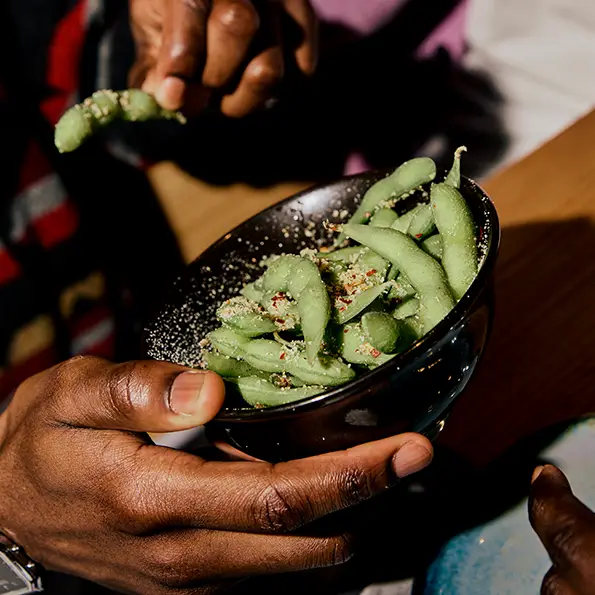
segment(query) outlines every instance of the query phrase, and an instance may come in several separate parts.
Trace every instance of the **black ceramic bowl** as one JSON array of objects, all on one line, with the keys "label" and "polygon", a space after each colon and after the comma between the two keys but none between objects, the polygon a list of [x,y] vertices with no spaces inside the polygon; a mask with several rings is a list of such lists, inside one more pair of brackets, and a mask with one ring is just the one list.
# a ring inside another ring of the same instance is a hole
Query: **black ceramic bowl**
[{"label": "black ceramic bowl", "polygon": [[[253,409],[232,400],[206,428],[209,438],[226,443],[251,456],[273,462],[303,457],[341,449],[407,431],[419,432],[433,438],[439,433],[454,401],[461,393],[475,371],[489,336],[493,312],[493,273],[499,247],[500,229],[495,207],[484,191],[472,181],[463,179],[462,188],[478,226],[481,266],[477,277],[467,293],[444,320],[408,350],[376,369],[345,385],[295,403],[264,409]],[[198,257],[177,281],[163,309],[147,326],[144,336],[144,347],[147,357],[195,367],[199,359],[199,341],[211,330],[219,326],[214,313],[221,301],[236,295],[246,281],[253,280],[262,273],[259,263],[263,256],[284,252],[296,253],[303,248],[330,243],[331,237],[322,224],[323,220],[342,222],[346,210],[351,213],[364,192],[386,172],[367,172],[302,192],[256,215],[227,234]]]}]

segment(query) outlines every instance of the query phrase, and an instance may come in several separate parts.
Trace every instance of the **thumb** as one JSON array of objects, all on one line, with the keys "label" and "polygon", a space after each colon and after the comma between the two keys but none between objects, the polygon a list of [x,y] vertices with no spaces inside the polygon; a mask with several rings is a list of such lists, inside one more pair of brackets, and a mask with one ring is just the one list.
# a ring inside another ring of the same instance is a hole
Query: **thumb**
[{"label": "thumb", "polygon": [[207,423],[217,414],[223,404],[225,393],[224,383],[220,377],[213,372],[190,369],[166,362],[148,361],[132,361],[116,364],[95,357],[78,357],[51,370],[45,381],[50,387],[48,402],[51,406],[52,414],[56,421],[80,427],[158,433],[185,430]]}]

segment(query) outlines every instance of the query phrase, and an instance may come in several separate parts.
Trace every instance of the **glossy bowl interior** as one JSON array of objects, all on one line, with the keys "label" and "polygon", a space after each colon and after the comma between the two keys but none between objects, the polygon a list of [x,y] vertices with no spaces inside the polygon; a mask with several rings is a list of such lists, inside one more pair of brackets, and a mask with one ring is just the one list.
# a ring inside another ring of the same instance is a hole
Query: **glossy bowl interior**
[{"label": "glossy bowl interior", "polygon": [[[492,278],[499,245],[500,231],[497,213],[491,200],[477,184],[465,177],[461,188],[472,210],[477,225],[481,264],[478,276],[467,293],[445,319],[413,346],[387,363],[347,384],[319,395],[286,405],[263,409],[254,409],[230,398],[216,419],[206,426],[212,440],[222,441],[252,456],[271,461],[287,460],[344,448],[404,431],[418,431],[432,437],[441,427],[454,400],[464,389],[475,369],[487,342],[491,325],[493,306]],[[214,312],[222,301],[238,294],[242,286],[262,274],[261,259],[265,256],[329,245],[334,235],[323,226],[323,220],[340,223],[352,212],[365,191],[387,172],[367,172],[313,188],[289,198],[251,218],[221,238],[192,263],[175,283],[163,308],[146,327],[143,342],[147,357],[195,367],[200,359],[200,342],[208,332],[219,326]]]}]

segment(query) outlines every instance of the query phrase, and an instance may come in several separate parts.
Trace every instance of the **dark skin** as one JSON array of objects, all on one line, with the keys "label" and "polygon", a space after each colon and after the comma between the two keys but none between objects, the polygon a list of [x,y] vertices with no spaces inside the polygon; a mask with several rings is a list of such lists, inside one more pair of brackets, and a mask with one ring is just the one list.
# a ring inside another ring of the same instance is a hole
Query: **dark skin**
[{"label": "dark skin", "polygon": [[[286,60],[291,59],[302,73],[309,75],[315,70],[317,59],[317,21],[309,0],[130,0],[131,27],[137,50],[137,60],[130,74],[131,83],[153,94],[164,107],[171,109],[184,108],[187,113],[196,113],[206,106],[214,91],[222,96],[220,107],[223,113],[231,117],[242,117],[264,106],[265,102],[272,97],[286,70]],[[291,20],[299,31],[298,41],[289,47],[281,25],[283,18]]]},{"label": "dark skin", "polygon": [[537,468],[534,474],[529,508],[531,524],[548,552],[553,565],[545,577],[541,589],[542,595],[595,595],[595,514],[573,495],[568,479],[559,469],[551,465]]},{"label": "dark skin", "polygon": [[310,536],[307,525],[333,512],[359,504],[430,463],[433,451],[429,442],[417,434],[405,434],[345,451],[276,465],[261,462],[206,460],[195,455],[155,445],[146,432],[167,432],[191,428],[212,418],[223,402],[223,381],[212,372],[200,373],[162,362],[131,362],[116,365],[95,357],[77,357],[25,381],[0,419],[0,531],[24,547],[29,555],[48,569],[80,576],[118,591],[142,595],[203,595],[221,591],[243,578],[331,566],[346,561],[352,553],[350,539],[344,535]]}]

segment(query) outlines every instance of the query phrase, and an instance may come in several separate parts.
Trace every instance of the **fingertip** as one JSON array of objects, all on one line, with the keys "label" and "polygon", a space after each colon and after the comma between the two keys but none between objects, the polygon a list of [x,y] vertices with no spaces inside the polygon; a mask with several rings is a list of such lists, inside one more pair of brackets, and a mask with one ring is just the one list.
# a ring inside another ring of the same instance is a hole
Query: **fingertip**
[{"label": "fingertip", "polygon": [[155,70],[150,70],[147,74],[142,84],[141,89],[143,91],[154,96],[157,90],[159,83],[159,78]]},{"label": "fingertip", "polygon": [[200,392],[200,396],[198,406],[196,413],[197,421],[199,425],[205,424],[212,420],[219,412],[223,405],[225,400],[225,385],[222,378],[213,371],[207,371],[202,373],[204,374],[204,379],[202,388]]},{"label": "fingertip", "polygon": [[555,483],[559,486],[564,488],[570,491],[571,487],[570,484],[565,474],[557,467],[551,464],[547,464],[542,467],[540,474],[539,472],[534,480],[534,481],[539,477],[543,478]]},{"label": "fingertip", "polygon": [[532,475],[531,482],[533,484],[541,474],[544,468],[544,466],[539,466],[535,468]]},{"label": "fingertip", "polygon": [[419,472],[429,466],[433,459],[433,448],[430,442],[425,437],[418,435],[413,435],[411,439],[402,444],[392,458],[392,468],[398,478],[402,479]]},{"label": "fingertip", "polygon": [[177,110],[181,108],[183,104],[184,94],[186,86],[185,82],[181,78],[169,76],[159,83],[154,92],[155,99],[164,109],[171,110]]}]

